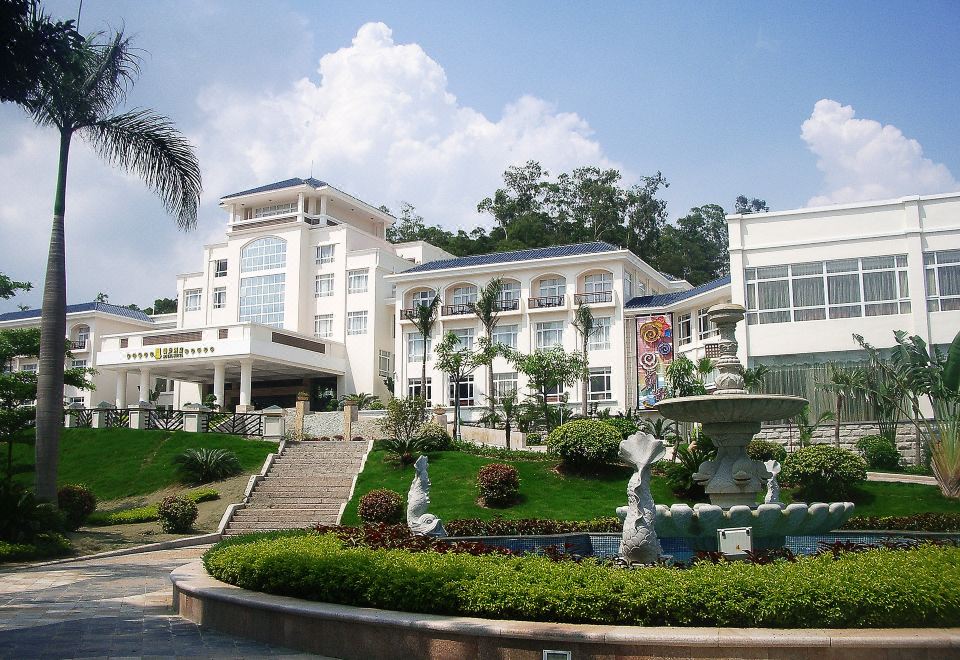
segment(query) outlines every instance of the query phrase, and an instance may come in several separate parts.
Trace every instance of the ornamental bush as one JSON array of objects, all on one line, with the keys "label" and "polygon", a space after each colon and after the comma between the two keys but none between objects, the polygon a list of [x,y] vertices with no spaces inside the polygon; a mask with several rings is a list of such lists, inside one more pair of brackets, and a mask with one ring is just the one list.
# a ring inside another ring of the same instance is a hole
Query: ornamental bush
[{"label": "ornamental bush", "polygon": [[592,532],[622,532],[623,523],[617,517],[607,517],[590,520],[576,520],[572,521],[545,519],[506,519],[499,516],[490,520],[470,519],[456,519],[444,522],[444,526],[450,537],[469,536],[495,536],[540,535]]},{"label": "ornamental bush", "polygon": [[481,502],[484,506],[502,507],[508,506],[516,501],[519,495],[520,478],[516,468],[505,464],[493,463],[484,466],[478,471],[477,482],[478,491]]},{"label": "ornamental bush", "polygon": [[898,516],[855,516],[851,518],[842,526],[846,529],[869,530],[899,530],[933,532],[960,532],[960,513],[948,512],[928,512]]},{"label": "ornamental bush", "polygon": [[87,487],[80,485],[68,484],[58,488],[58,507],[63,514],[66,530],[75,531],[81,527],[95,510],[97,501],[95,496]]},{"label": "ornamental bush", "polygon": [[387,489],[375,489],[363,495],[358,504],[358,515],[363,522],[370,523],[395,523],[401,521],[402,509],[402,499],[400,493]]},{"label": "ornamental bush", "polygon": [[594,468],[617,460],[619,445],[622,439],[620,433],[604,421],[580,419],[568,422],[557,427],[547,436],[547,447],[551,453],[559,456],[564,465],[577,468]]},{"label": "ornamental bush", "polygon": [[157,507],[157,515],[161,530],[166,533],[184,533],[190,530],[198,515],[198,508],[196,504],[184,496],[171,496],[163,499]]},{"label": "ornamental bush", "polygon": [[901,455],[892,441],[882,435],[870,435],[857,440],[856,447],[867,463],[868,468],[875,470],[895,470],[900,467]]},{"label": "ornamental bush", "polygon": [[[158,520],[158,504],[154,504],[133,508],[108,511],[95,511],[87,518],[87,524],[91,526],[106,526],[152,522]],[[220,495],[218,491],[212,488],[197,488],[182,495],[194,503],[210,501],[219,499]]]},{"label": "ornamental bush", "polygon": [[866,480],[866,463],[862,458],[848,450],[829,445],[814,445],[799,449],[786,459],[779,477],[782,484],[799,488],[801,496],[809,500],[826,501],[847,495],[857,484]]},{"label": "ornamental bush", "polygon": [[420,434],[421,450],[426,452],[439,451],[445,451],[450,449],[452,444],[452,438],[445,428],[434,422],[430,422],[425,424]]},{"label": "ornamental bush", "polygon": [[747,454],[751,459],[765,462],[771,460],[777,460],[782,466],[787,457],[786,449],[778,443],[764,440],[751,440],[746,447]]},{"label": "ornamental bush", "polygon": [[625,418],[615,417],[611,417],[601,420],[606,424],[614,428],[620,435],[622,439],[626,439],[631,435],[639,431],[639,426],[633,421]]},{"label": "ornamental bush", "polygon": [[236,454],[232,451],[220,448],[210,449],[203,448],[199,449],[189,449],[174,458],[173,462],[177,465],[182,478],[189,482],[202,484],[227,478],[240,473],[242,469],[240,462]]}]

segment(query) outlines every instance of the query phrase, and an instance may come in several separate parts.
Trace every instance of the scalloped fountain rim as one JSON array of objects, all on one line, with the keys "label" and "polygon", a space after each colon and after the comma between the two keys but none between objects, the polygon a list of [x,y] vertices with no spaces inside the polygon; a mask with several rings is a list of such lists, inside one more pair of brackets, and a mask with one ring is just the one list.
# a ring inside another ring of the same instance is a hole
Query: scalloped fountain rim
[{"label": "scalloped fountain rim", "polygon": [[807,400],[801,397],[786,395],[762,394],[729,394],[718,393],[713,394],[665,399],[656,403],[656,409],[663,416],[676,421],[708,423],[756,423],[787,418],[797,414],[808,404]]}]

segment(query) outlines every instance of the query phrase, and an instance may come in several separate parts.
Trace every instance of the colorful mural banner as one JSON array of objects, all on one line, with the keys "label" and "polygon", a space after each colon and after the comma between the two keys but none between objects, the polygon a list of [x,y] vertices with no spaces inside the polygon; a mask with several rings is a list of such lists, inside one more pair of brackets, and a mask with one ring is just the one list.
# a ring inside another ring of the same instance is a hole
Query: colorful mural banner
[{"label": "colorful mural banner", "polygon": [[673,316],[670,312],[665,314],[637,316],[637,351],[638,373],[637,385],[638,397],[638,407],[651,407],[667,395],[665,370],[672,360],[674,351],[673,338]]}]

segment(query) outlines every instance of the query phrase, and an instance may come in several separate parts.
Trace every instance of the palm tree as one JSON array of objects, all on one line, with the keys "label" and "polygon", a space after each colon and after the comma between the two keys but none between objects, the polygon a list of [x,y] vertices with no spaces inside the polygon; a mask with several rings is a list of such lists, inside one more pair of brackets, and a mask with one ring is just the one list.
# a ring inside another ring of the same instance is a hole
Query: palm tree
[{"label": "palm tree", "polygon": [[841,442],[840,438],[841,432],[840,428],[843,409],[845,405],[849,400],[859,396],[866,398],[866,392],[867,380],[866,373],[862,368],[839,366],[833,363],[828,363],[828,382],[817,383],[818,387],[835,395],[835,411],[834,415],[835,427],[835,446],[840,447]]},{"label": "palm tree", "polygon": [[342,410],[346,404],[350,404],[356,406],[358,410],[369,409],[373,404],[381,402],[378,396],[368,393],[361,392],[353,394],[346,394],[341,397],[339,401],[339,406]]},{"label": "palm tree", "polygon": [[770,368],[762,364],[757,364],[755,367],[743,369],[744,387],[751,393],[763,393],[765,385],[765,378],[770,372]]},{"label": "palm tree", "polygon": [[[500,315],[501,305],[501,297],[503,290],[503,279],[498,277],[490,280],[479,292],[474,307],[474,312],[483,327],[488,346],[493,346],[492,335]],[[490,413],[494,412],[495,408],[494,398],[491,396],[493,392],[493,358],[487,366],[486,394],[490,405]]]},{"label": "palm tree", "polygon": [[426,370],[427,354],[427,345],[437,319],[437,313],[440,306],[441,299],[438,291],[434,291],[433,297],[428,304],[420,303],[413,309],[411,320],[423,339],[423,347],[420,397],[427,404]]},{"label": "palm tree", "polygon": [[201,172],[192,146],[167,118],[147,109],[136,109],[114,114],[138,76],[140,61],[133,51],[128,38],[119,32],[99,43],[99,33],[78,42],[67,57],[49,62],[45,74],[39,77],[30,93],[19,101],[39,126],[56,128],[60,137],[58,168],[52,227],[41,311],[41,341],[36,424],[36,496],[44,501],[56,502],[59,439],[62,420],[64,366],[62,344],[66,329],[65,310],[66,287],[64,226],[67,171],[71,140],[75,134],[80,135],[109,163],[136,174],[159,196],[166,210],[176,217],[179,227],[186,230],[195,227],[201,187]]},{"label": "palm tree", "polygon": [[585,418],[588,414],[589,368],[589,340],[597,328],[597,324],[590,308],[582,303],[580,303],[576,310],[572,324],[576,327],[580,334],[581,338],[581,350],[584,360],[584,371],[582,376],[581,385],[582,414]]}]

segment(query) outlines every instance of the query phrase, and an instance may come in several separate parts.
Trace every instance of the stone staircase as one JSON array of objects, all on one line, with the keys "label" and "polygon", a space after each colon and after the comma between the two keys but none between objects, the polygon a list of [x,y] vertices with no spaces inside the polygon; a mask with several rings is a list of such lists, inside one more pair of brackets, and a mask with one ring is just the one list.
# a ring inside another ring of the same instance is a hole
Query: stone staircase
[{"label": "stone staircase", "polygon": [[243,508],[235,510],[223,532],[224,537],[255,532],[309,527],[318,523],[336,524],[351,495],[356,476],[361,470],[369,449],[368,442],[342,441],[283,442],[279,455],[274,457],[265,474],[257,478]]}]

